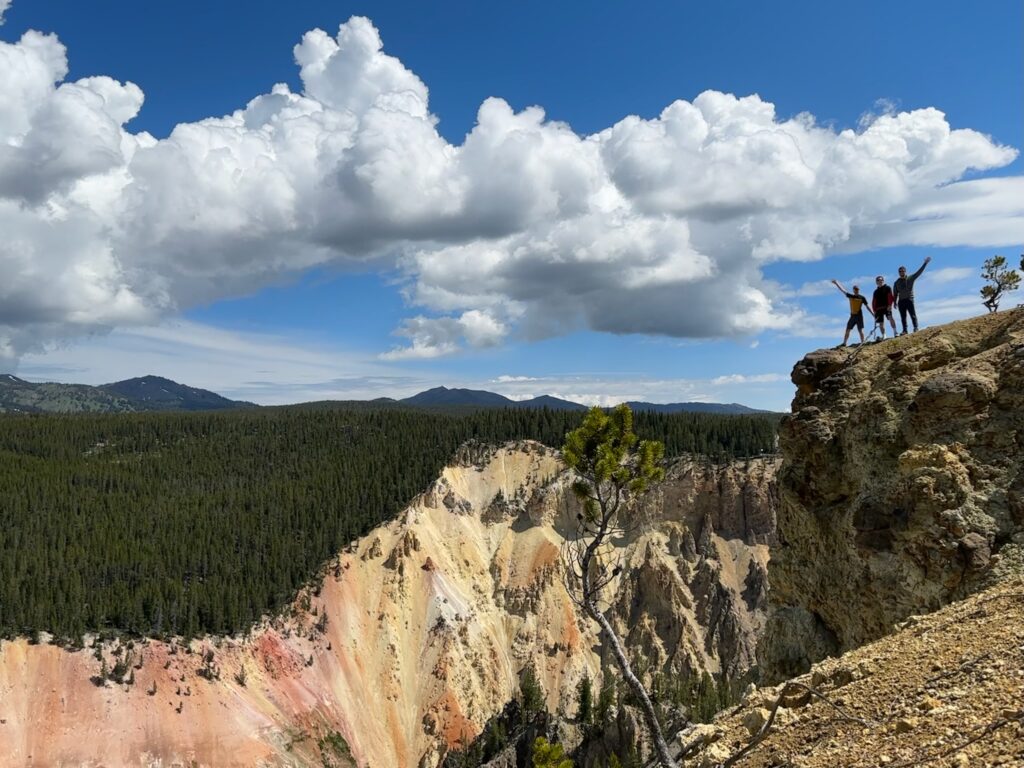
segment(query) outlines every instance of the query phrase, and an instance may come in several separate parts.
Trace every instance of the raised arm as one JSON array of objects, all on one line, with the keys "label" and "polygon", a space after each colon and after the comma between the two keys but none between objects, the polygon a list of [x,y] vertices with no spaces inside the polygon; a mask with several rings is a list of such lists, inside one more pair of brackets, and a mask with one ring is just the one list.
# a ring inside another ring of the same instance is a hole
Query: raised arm
[{"label": "raised arm", "polygon": [[845,296],[847,293],[846,289],[836,279],[832,279],[831,283],[836,286],[837,289]]},{"label": "raised arm", "polygon": [[911,280],[916,280],[923,272],[931,260],[931,256],[927,256],[924,261],[920,268],[911,276]]}]

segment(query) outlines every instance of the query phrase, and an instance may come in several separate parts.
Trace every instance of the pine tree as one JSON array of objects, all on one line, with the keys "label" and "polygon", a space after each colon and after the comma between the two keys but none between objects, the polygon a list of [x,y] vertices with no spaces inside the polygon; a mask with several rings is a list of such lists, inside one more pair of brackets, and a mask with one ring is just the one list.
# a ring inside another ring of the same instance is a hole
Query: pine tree
[{"label": "pine tree", "polygon": [[593,722],[593,697],[592,684],[589,676],[584,675],[577,688],[577,693],[578,697],[576,721],[583,726],[590,726]]},{"label": "pine tree", "polygon": [[[1018,272],[1007,267],[1007,261],[1004,256],[996,255],[984,261],[981,277],[989,283],[980,289],[981,296],[985,299],[983,303],[990,312],[996,312],[1003,294],[1017,289],[1020,284],[1020,276]],[[1021,267],[1024,271],[1024,256],[1022,256]]]},{"label": "pine tree", "polygon": [[533,665],[529,664],[521,671],[520,684],[520,700],[525,713],[536,713],[545,710],[544,695]]},{"label": "pine tree", "polygon": [[624,532],[630,521],[619,519],[627,516],[633,501],[665,474],[660,464],[665,447],[658,441],[639,440],[633,430],[633,415],[628,406],[620,405],[610,415],[597,408],[590,409],[581,426],[567,435],[563,451],[564,460],[578,477],[572,488],[583,505],[583,512],[579,513],[575,538],[568,540],[564,551],[572,597],[588,616],[598,624],[611,648],[615,661],[640,709],[651,736],[658,759],[663,768],[675,768],[651,698],[636,674],[611,623],[599,608],[602,592],[618,575],[622,565],[612,566],[609,540],[617,534]]}]

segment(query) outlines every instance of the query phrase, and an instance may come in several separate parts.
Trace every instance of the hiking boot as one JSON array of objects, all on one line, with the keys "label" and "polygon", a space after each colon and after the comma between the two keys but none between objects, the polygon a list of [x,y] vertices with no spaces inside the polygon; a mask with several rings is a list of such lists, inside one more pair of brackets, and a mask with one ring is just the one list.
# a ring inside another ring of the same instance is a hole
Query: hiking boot
[{"label": "hiking boot", "polygon": [[905,330],[898,335],[903,336],[907,335],[907,331]]}]

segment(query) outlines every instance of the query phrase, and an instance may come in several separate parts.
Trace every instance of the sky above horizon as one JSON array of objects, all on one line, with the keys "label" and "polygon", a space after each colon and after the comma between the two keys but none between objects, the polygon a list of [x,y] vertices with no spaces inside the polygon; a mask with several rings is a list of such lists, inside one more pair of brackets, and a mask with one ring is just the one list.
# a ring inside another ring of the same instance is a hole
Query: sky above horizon
[{"label": "sky above horizon", "polygon": [[1015,266],[1024,247],[1024,180],[1019,150],[1024,144],[1024,3],[891,3],[646,3],[290,2],[136,4],[0,0],[0,370],[25,378],[97,384],[151,373],[262,404],[407,395],[438,385],[487,389],[518,399],[547,394],[587,403],[712,401],[788,410],[791,365],[808,351],[841,341],[848,303],[827,281],[873,288],[873,277],[934,259],[914,289],[923,326],[980,314],[980,263],[999,252]]}]

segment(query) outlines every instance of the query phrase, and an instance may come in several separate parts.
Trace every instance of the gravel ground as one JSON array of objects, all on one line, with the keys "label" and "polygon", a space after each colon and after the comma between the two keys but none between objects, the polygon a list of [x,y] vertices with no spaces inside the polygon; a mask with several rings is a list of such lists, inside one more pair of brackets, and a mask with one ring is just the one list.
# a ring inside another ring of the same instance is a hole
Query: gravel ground
[{"label": "gravel ground", "polygon": [[[736,764],[737,768],[907,768],[917,766],[952,768],[1024,767],[1024,579],[1014,579],[927,616],[913,617],[899,625],[893,634],[836,659],[826,660],[795,681],[822,694],[823,699],[793,685],[766,738]],[[702,738],[709,743],[684,765],[711,768],[745,745],[764,723],[784,686],[749,691],[743,704],[721,715],[712,726],[702,726],[679,735],[683,744]]]}]

